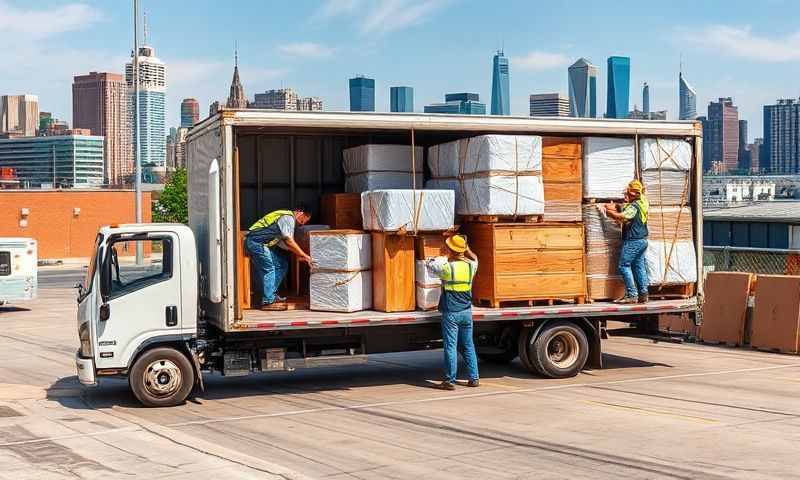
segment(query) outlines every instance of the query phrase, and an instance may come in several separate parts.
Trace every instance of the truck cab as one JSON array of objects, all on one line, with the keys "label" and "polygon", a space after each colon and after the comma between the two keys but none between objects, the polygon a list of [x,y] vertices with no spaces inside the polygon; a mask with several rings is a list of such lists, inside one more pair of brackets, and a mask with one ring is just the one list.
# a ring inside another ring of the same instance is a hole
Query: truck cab
[{"label": "truck cab", "polygon": [[[187,226],[175,224],[149,224],[145,225],[117,225],[103,228],[99,231],[85,280],[78,287],[78,327],[80,346],[76,358],[79,379],[83,385],[96,385],[99,376],[128,376],[131,388],[138,399],[148,405],[172,405],[177,397],[183,400],[193,387],[197,378],[195,344],[197,328],[197,266],[194,236]],[[143,261],[136,261],[137,243],[142,252]]]}]

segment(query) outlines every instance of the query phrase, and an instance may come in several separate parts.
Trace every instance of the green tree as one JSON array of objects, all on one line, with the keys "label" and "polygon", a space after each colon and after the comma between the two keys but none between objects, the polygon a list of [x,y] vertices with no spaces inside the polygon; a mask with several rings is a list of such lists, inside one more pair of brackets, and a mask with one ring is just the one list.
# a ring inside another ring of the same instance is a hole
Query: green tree
[{"label": "green tree", "polygon": [[152,218],[154,222],[184,223],[188,223],[187,182],[187,174],[186,169],[182,168],[174,171],[159,198],[153,205],[152,210]]}]

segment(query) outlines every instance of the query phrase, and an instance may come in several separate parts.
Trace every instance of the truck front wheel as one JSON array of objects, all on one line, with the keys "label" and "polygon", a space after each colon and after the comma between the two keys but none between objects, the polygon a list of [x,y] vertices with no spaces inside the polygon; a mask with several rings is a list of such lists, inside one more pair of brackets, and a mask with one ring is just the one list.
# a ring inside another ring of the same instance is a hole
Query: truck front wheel
[{"label": "truck front wheel", "polygon": [[129,381],[130,387],[137,399],[144,405],[148,407],[162,407],[179,405],[183,403],[191,392],[195,383],[193,367],[184,354],[172,348],[166,347],[159,347],[146,352],[137,359],[129,373]]},{"label": "truck front wheel", "polygon": [[526,352],[525,359],[535,371],[546,377],[553,378],[566,378],[576,376],[584,367],[589,354],[589,345],[585,332],[577,326],[569,322],[557,321],[544,326],[536,338],[526,342]]}]

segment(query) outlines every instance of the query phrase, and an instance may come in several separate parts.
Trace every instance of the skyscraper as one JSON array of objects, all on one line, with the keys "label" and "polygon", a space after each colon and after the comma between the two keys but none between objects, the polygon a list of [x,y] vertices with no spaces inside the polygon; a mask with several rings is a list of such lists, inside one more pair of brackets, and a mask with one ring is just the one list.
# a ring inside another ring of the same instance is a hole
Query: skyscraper
[{"label": "skyscraper", "polygon": [[747,120],[740,119],[738,122],[739,128],[737,156],[738,154],[738,168],[741,170],[749,170],[750,162],[748,155],[747,144],[748,146],[748,124]]},{"label": "skyscraper", "polygon": [[360,75],[349,80],[350,107],[350,111],[364,111],[375,112],[375,80]]},{"label": "skyscraper", "polygon": [[193,98],[185,98],[181,103],[181,127],[191,129],[199,120],[199,104],[197,100]]},{"label": "skyscraper", "polygon": [[559,93],[546,93],[544,94],[531,94],[529,97],[529,108],[530,116],[557,116],[566,117],[570,116],[570,106],[568,98]]},{"label": "skyscraper", "polygon": [[298,110],[298,102],[299,96],[293,88],[284,88],[265,91],[264,93],[256,93],[254,96],[254,101],[249,107],[254,108],[280,110],[287,110],[291,111]]},{"label": "skyscraper", "polygon": [[0,134],[8,134],[16,136],[35,136],[39,121],[39,112],[38,97],[34,95],[4,95],[0,97]]},{"label": "skyscraper", "polygon": [[709,156],[704,161],[711,170],[724,172],[738,169],[739,126],[738,115],[738,108],[734,106],[730,97],[725,98],[719,98],[718,102],[710,102],[708,106],[707,126],[704,130],[704,144],[706,148],[703,154]]},{"label": "skyscraper", "polygon": [[229,96],[226,103],[226,108],[236,108],[243,109],[248,107],[248,102],[244,90],[244,88],[240,80],[238,68],[238,49],[235,53],[235,62],[233,76],[230,88]]},{"label": "skyscraper", "polygon": [[486,105],[479,101],[479,94],[475,93],[451,93],[445,95],[445,102],[427,105],[423,108],[425,113],[465,114],[474,115],[486,115]]},{"label": "skyscraper", "polygon": [[127,84],[121,74],[102,72],[91,72],[87,75],[75,76],[72,84],[73,116],[73,127],[91,130],[91,135],[104,137],[104,169],[105,183],[112,185],[121,185],[133,171],[133,153],[130,142],[131,138],[129,119],[129,94]]},{"label": "skyscraper", "polygon": [[406,86],[399,86],[395,87],[390,87],[390,112],[414,112],[414,105],[413,88]]},{"label": "skyscraper", "polygon": [[503,51],[499,49],[494,56],[493,61],[491,111],[491,115],[510,115],[510,111],[509,68],[509,61],[504,55]]},{"label": "skyscraper", "polygon": [[682,75],[682,70],[679,73],[679,120],[693,120],[697,117],[696,106],[696,92],[693,87],[691,87]]},{"label": "skyscraper", "polygon": [[795,174],[800,173],[800,102],[793,99],[778,99],[775,105],[764,105],[763,110],[764,145],[759,162],[759,166],[762,170],[767,169],[774,174]]},{"label": "skyscraper", "polygon": [[[165,167],[166,158],[165,97],[167,85],[166,78],[166,65],[155,56],[153,48],[147,45],[141,46],[138,53],[139,71],[139,108],[138,112],[140,139],[140,159],[144,176],[147,181],[153,169]],[[133,113],[135,106],[133,75],[133,62],[126,64],[126,82],[128,86],[130,107],[129,112],[129,122],[132,141],[131,145],[136,146],[136,129],[133,123]]]},{"label": "skyscraper", "polygon": [[612,56],[608,58],[607,65],[608,70],[607,79],[607,97],[606,118],[626,118],[629,111],[630,68],[630,57]]},{"label": "skyscraper", "polygon": [[584,117],[595,118],[597,115],[596,105],[597,101],[597,81],[598,69],[584,58],[581,58],[568,68],[569,99],[570,105],[570,116],[575,117]]},{"label": "skyscraper", "polygon": [[645,81],[642,91],[643,101],[643,110],[642,110],[644,114],[650,114],[650,90],[648,85]]}]

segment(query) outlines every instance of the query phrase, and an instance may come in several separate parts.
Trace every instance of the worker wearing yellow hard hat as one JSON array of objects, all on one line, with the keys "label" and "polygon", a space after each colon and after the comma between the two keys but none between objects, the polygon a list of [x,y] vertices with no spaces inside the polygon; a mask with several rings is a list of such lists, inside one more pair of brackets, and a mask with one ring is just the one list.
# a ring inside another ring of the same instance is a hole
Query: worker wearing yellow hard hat
[{"label": "worker wearing yellow hard hat", "polygon": [[639,180],[634,179],[628,184],[624,193],[625,203],[619,206],[613,202],[604,205],[607,215],[622,224],[623,243],[620,255],[618,268],[625,284],[625,295],[616,301],[619,303],[644,303],[648,301],[648,286],[649,282],[645,260],[645,254],[648,244],[648,229],[647,225],[649,209],[649,204],[644,193],[644,187]]},{"label": "worker wearing yellow hard hat", "polygon": [[427,262],[427,267],[442,280],[442,291],[439,302],[439,310],[443,316],[441,325],[444,350],[444,380],[440,383],[435,384],[436,388],[454,391],[456,382],[458,355],[460,351],[466,365],[468,377],[467,386],[474,387],[479,386],[477,356],[473,341],[472,296],[472,284],[478,265],[478,257],[470,250],[465,235],[455,235],[444,240],[450,252],[449,259],[432,259]]}]

